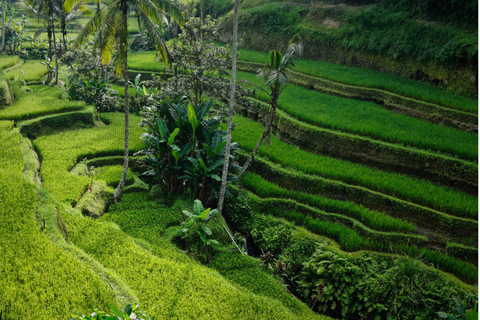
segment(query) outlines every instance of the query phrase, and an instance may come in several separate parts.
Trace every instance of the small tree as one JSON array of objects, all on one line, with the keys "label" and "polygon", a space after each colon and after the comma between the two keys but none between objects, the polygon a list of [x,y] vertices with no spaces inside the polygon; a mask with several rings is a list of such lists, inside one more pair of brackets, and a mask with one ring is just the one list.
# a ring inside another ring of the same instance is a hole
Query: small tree
[{"label": "small tree", "polygon": [[266,89],[249,82],[252,85],[263,91],[269,95],[271,102],[271,108],[267,116],[265,128],[260,138],[245,164],[237,175],[238,179],[245,172],[265,138],[270,135],[271,126],[276,113],[279,97],[288,84],[288,73],[290,68],[294,66],[294,61],[301,53],[302,47],[297,36],[295,36],[291,41],[285,54],[283,56],[278,50],[273,50],[269,52],[269,62],[264,70],[259,70],[258,77],[263,79]]},{"label": "small tree", "polygon": [[[147,155],[146,162],[152,168],[143,174],[153,177],[154,183],[160,185],[165,192],[176,194],[185,192],[194,194],[195,198],[199,199],[207,206],[214,205],[220,186],[222,168],[226,142],[225,133],[218,129],[220,122],[220,117],[207,117],[213,102],[210,101],[196,106],[179,104],[168,102],[156,107],[150,107],[143,112],[144,117],[142,124],[149,132],[142,134],[142,138],[149,148],[141,151],[135,155]],[[231,159],[237,147],[237,143],[231,143]],[[229,180],[235,179],[235,175],[229,175]],[[230,168],[240,168],[231,163]]]}]

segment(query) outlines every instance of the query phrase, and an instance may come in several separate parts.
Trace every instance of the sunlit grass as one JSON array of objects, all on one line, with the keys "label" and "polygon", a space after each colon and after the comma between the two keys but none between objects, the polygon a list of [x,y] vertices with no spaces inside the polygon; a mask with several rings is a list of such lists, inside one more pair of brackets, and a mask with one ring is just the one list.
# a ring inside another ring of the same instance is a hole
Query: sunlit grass
[{"label": "sunlit grass", "polygon": [[[272,135],[272,143],[268,148],[263,145],[260,149],[261,154],[280,164],[306,173],[343,181],[351,184],[358,185],[412,202],[455,215],[472,219],[477,219],[478,207],[478,198],[474,196],[423,180],[395,173],[388,172],[349,162],[311,153],[281,141]],[[249,151],[253,149],[263,130],[262,125],[248,119],[236,115],[234,121],[236,125],[233,134],[233,141],[237,141],[242,149]]]},{"label": "sunlit grass", "polygon": [[[280,96],[278,106],[294,117],[309,123],[320,126],[367,136],[384,141],[430,150],[438,151],[473,161],[478,159],[478,134],[466,132],[461,130],[434,124],[425,121],[387,110],[376,103],[338,97],[303,88],[295,85],[289,85]],[[239,72],[238,77],[257,84],[262,83],[254,74]],[[261,99],[269,99],[266,94],[258,89],[257,94]]]}]

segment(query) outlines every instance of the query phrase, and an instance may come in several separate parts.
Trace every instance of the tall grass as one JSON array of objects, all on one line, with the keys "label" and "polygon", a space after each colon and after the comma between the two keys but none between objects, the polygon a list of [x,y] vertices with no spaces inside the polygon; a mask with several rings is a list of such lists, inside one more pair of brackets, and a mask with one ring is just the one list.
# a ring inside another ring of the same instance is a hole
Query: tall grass
[{"label": "tall grass", "polygon": [[[449,154],[473,161],[478,161],[478,134],[438,125],[390,111],[375,103],[334,96],[310,90],[294,85],[289,85],[281,95],[279,101],[279,107],[294,117],[309,123],[320,126],[371,137],[385,141]],[[238,71],[238,77],[260,85],[261,81],[253,74]],[[257,96],[263,100],[268,100],[268,96],[261,91],[257,91]]]},{"label": "tall grass", "polygon": [[157,55],[157,51],[144,51],[140,52],[129,52],[128,58],[128,62],[129,68],[133,70],[159,72],[164,70],[165,66],[163,62],[160,62],[156,60]]},{"label": "tall grass", "polygon": [[85,108],[85,103],[78,101],[69,101],[61,99],[62,91],[58,88],[46,86],[31,86],[33,92],[22,92],[13,105],[0,110],[0,120],[3,119],[16,120],[16,121],[34,118],[39,116],[70,111],[81,110]]},{"label": "tall grass", "polygon": [[12,66],[20,62],[20,60],[18,56],[2,55],[0,55],[0,69],[4,69]]},{"label": "tall grass", "polygon": [[12,80],[16,80],[21,79],[27,82],[39,82],[42,78],[47,72],[47,68],[40,61],[36,60],[29,60],[22,64],[21,68],[13,68],[10,70],[8,70],[4,73]]},{"label": "tall grass", "polygon": [[[295,70],[310,75],[320,77],[347,84],[366,87],[377,88],[413,98],[474,113],[478,112],[478,100],[471,99],[461,96],[453,94],[429,84],[365,68],[346,66],[327,62],[310,60],[300,59],[296,65]],[[268,59],[268,53],[245,49],[239,49],[239,58],[242,60],[260,63],[267,63]]]},{"label": "tall grass", "polygon": [[[164,319],[200,319],[204,318],[215,319],[260,319],[264,318],[279,319],[315,319],[320,317],[304,307],[300,314],[274,299],[258,295],[223,278],[218,273],[191,260],[181,251],[162,241],[157,233],[156,246],[142,239],[141,225],[150,225],[150,233],[155,228],[154,223],[147,221],[154,216],[155,207],[158,218],[152,221],[160,221],[163,216],[180,216],[180,212],[172,212],[170,208],[149,202],[150,207],[138,211],[140,216],[136,219],[133,213],[124,214],[122,207],[136,209],[139,198],[126,194],[125,203],[113,208],[114,212],[112,217],[120,226],[108,220],[108,216],[97,221],[70,214],[65,220],[72,231],[71,241],[106,267],[112,270],[129,285],[141,302],[142,306],[149,315]],[[133,235],[129,236],[120,230],[119,226]]]},{"label": "tall grass", "polygon": [[[109,123],[108,126],[62,132],[55,135],[43,136],[36,139],[34,144],[43,160],[41,173],[43,178],[43,187],[52,193],[57,200],[70,204],[76,204],[79,198],[89,185],[90,179],[85,176],[73,175],[68,172],[74,166],[76,162],[85,158],[91,159],[97,157],[123,154],[123,146],[124,126],[123,115],[119,113],[108,113],[101,116],[104,121]],[[143,143],[140,137],[143,130],[139,126],[141,118],[132,114],[130,117],[130,148],[131,154],[142,149]]]},{"label": "tall grass", "polygon": [[[350,184],[359,185],[415,203],[441,211],[476,220],[478,209],[478,198],[469,194],[453,190],[447,187],[441,186],[428,181],[371,168],[357,164],[311,153],[283,142],[272,135],[271,144],[268,148],[262,145],[259,152],[273,161],[306,173],[343,181]],[[238,142],[241,148],[251,152],[264,129],[261,125],[249,119],[238,116],[234,117],[236,125],[233,135],[233,139]]]},{"label": "tall grass", "polygon": [[0,280],[0,313],[3,319],[37,319],[62,318],[75,312],[86,312],[96,307],[104,308],[113,303],[110,287],[103,279],[83,262],[51,242],[42,229],[42,225],[35,222],[35,215],[40,222],[43,217],[39,208],[39,199],[33,185],[28,184],[22,176],[24,162],[19,142],[21,135],[9,130],[14,124],[10,121],[0,121],[0,265],[2,270]]},{"label": "tall grass", "polygon": [[251,190],[256,194],[262,197],[275,197],[295,199],[300,202],[305,203],[325,211],[337,213],[354,218],[375,230],[382,231],[409,232],[415,232],[416,230],[414,226],[407,222],[390,216],[384,213],[367,209],[352,202],[335,200],[331,199],[282,188],[270,182],[255,174],[247,172],[242,178],[241,182],[247,189]]}]

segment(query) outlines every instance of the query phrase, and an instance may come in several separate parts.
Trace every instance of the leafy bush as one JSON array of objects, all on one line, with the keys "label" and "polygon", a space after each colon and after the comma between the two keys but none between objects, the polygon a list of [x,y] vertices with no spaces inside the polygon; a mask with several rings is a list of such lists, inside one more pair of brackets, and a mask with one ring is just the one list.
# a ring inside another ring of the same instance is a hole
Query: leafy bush
[{"label": "leafy bush", "polygon": [[419,262],[408,258],[398,258],[394,260],[366,255],[346,255],[326,250],[320,246],[305,265],[301,274],[299,284],[306,299],[311,299],[312,307],[328,314],[333,310],[342,312],[342,316],[359,317],[373,319],[412,319],[416,317],[423,319],[433,319],[436,315],[436,310],[446,305],[452,305],[451,298],[465,291],[455,286],[437,273],[421,267]]},{"label": "leafy bush", "polygon": [[[181,228],[176,231],[178,232],[186,242],[187,247],[189,249],[195,245],[197,246],[197,254],[198,256],[202,250],[205,254],[205,260],[209,261],[208,252],[209,246],[219,244],[218,240],[206,238],[208,236],[212,236],[212,229],[206,226],[207,221],[214,215],[218,213],[218,209],[211,210],[211,208],[204,209],[202,202],[198,199],[194,201],[194,213],[184,210],[182,211],[189,219],[185,221],[181,224]],[[198,241],[197,234],[201,241]]]},{"label": "leafy bush", "polygon": [[[176,194],[187,191],[191,193],[208,207],[213,205],[220,187],[220,177],[223,165],[223,157],[226,141],[225,133],[218,129],[219,123],[219,117],[207,117],[213,102],[196,105],[196,107],[166,102],[157,107],[147,108],[143,114],[147,118],[143,118],[142,125],[149,131],[141,136],[149,148],[141,151],[137,155],[147,155],[146,162],[152,168],[143,175],[152,176],[157,184],[161,185],[165,192]],[[237,147],[237,143],[232,143],[231,159],[234,159],[234,152]],[[237,168],[232,162],[229,168]],[[235,176],[231,175],[228,180],[233,180]]]},{"label": "leafy bush", "polygon": [[105,112],[118,111],[120,108],[118,99],[111,88],[112,83],[116,78],[111,65],[105,66],[97,55],[84,48],[78,50],[69,52],[64,58],[69,61],[71,71],[71,75],[64,84],[66,90],[70,100],[82,100],[87,104],[93,105],[100,111]]}]

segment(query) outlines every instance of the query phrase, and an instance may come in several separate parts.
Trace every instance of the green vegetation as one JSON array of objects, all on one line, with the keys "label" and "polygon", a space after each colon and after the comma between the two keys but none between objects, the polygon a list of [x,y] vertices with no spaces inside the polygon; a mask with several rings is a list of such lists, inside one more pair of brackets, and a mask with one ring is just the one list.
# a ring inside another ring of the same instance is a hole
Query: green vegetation
[{"label": "green vegetation", "polygon": [[[478,135],[451,128],[436,125],[404,115],[386,110],[381,106],[371,102],[367,102],[333,96],[310,90],[298,86],[292,85],[286,88],[279,102],[279,107],[288,113],[302,120],[315,125],[369,136],[389,142],[405,144],[411,146],[443,152],[471,160],[478,160],[478,151],[477,147]],[[238,76],[253,83],[260,84],[259,80],[252,74],[239,72]],[[268,96],[259,90],[256,96],[268,101]]]},{"label": "green vegetation", "polygon": [[[359,185],[403,199],[445,212],[454,212],[461,216],[468,217],[473,219],[477,217],[478,201],[477,197],[426,181],[399,174],[374,169],[364,166],[307,152],[283,142],[274,136],[269,147],[261,146],[259,153],[282,165],[293,168],[308,174],[317,175],[343,181],[350,184]],[[242,149],[253,150],[254,142],[263,130],[261,125],[251,120],[237,116],[234,119],[236,126],[232,136]]]},{"label": "green vegetation", "polygon": [[29,60],[22,64],[20,68],[13,68],[5,72],[9,79],[14,80],[22,79],[28,83],[32,82],[35,83],[39,83],[43,76],[47,74],[47,67],[39,61],[35,60]]},{"label": "green vegetation", "polygon": [[21,136],[17,132],[9,131],[13,125],[13,121],[0,121],[0,139],[2,147],[0,149],[0,247],[5,249],[0,256],[0,263],[3,275],[0,279],[0,314],[7,319],[27,319],[42,318],[47,319],[53,315],[64,316],[73,311],[85,312],[96,307],[106,308],[113,300],[108,284],[92,269],[69,252],[54,244],[44,232],[45,224],[37,224],[35,214],[40,223],[44,217],[42,210],[38,208],[39,200],[35,188],[23,179],[22,174],[24,163],[19,143]]},{"label": "green vegetation", "polygon": [[[90,182],[88,177],[70,174],[69,171],[79,160],[104,156],[123,155],[123,147],[122,138],[124,134],[124,128],[123,115],[118,113],[108,113],[101,116],[102,120],[110,125],[88,129],[84,129],[72,131],[66,131],[55,135],[38,137],[33,143],[44,161],[42,167],[43,187],[50,192],[59,201],[63,203],[76,204],[81,196],[86,190]],[[130,121],[130,126],[132,137],[139,137],[143,131],[138,125],[140,121],[139,117],[132,115]],[[139,151],[143,145],[141,139],[131,139],[131,152]]]},{"label": "green vegetation", "polygon": [[[247,269],[250,276],[245,278],[239,276],[247,273],[232,267],[232,272],[224,263],[226,256],[237,265],[250,264],[251,260],[245,259],[238,254],[220,253],[213,266],[230,281],[224,280],[215,272],[201,266],[189,259],[180,251],[165,243],[161,236],[169,226],[177,225],[183,218],[181,212],[187,202],[179,200],[170,208],[149,200],[148,193],[128,193],[123,196],[121,203],[112,205],[109,212],[99,219],[102,229],[98,234],[109,234],[103,243],[97,243],[95,239],[84,241],[94,255],[114,268],[117,273],[123,274],[134,283],[143,301],[144,310],[157,317],[187,317],[221,319],[234,317],[245,318],[279,317],[283,319],[297,318],[306,319],[313,318],[324,319],[322,317],[309,312],[308,308],[284,291],[281,284],[276,282],[260,269]],[[114,222],[135,239],[119,236],[120,232],[109,226]],[[113,249],[100,253],[99,248],[123,247],[117,254]],[[256,284],[254,275],[262,276],[257,280],[270,285],[262,288]],[[141,253],[140,248],[144,248],[148,254]],[[84,220],[92,224],[91,229],[95,226],[90,220]],[[126,251],[130,252],[130,255],[121,255]],[[219,238],[214,230],[213,237]],[[222,303],[217,303],[220,296]],[[145,255],[150,256],[147,262]]]},{"label": "green vegetation", "polygon": [[144,51],[140,52],[129,52],[128,63],[130,71],[131,70],[144,71],[159,72],[164,70],[165,66],[163,62],[157,61],[157,51]]},{"label": "green vegetation", "polygon": [[[348,66],[322,61],[317,61],[304,59],[300,59],[296,65],[295,70],[302,73],[327,79],[347,84],[365,87],[377,88],[409,97],[450,107],[469,112],[478,112],[478,101],[454,94],[429,84],[381,72],[375,71],[371,69]],[[240,59],[260,63],[266,63],[268,60],[268,53],[245,49],[239,49]]]},{"label": "green vegetation", "polygon": [[[99,170],[97,174],[94,177],[95,180],[102,180],[106,182],[107,186],[114,188],[117,186],[121,176],[123,170],[122,166],[117,165],[115,166],[103,166],[99,168],[95,168],[94,170]],[[127,185],[133,184],[135,179],[134,180],[134,175],[129,168],[127,175],[126,184]]]},{"label": "green vegetation", "polygon": [[376,230],[383,231],[410,232],[414,232],[417,230],[408,222],[393,218],[384,213],[367,209],[363,207],[347,201],[334,200],[291,190],[287,190],[265,180],[259,176],[251,173],[246,173],[242,178],[241,182],[245,187],[261,197],[274,197],[294,199],[318,208],[325,211],[338,213],[355,218],[371,228]]},{"label": "green vegetation", "polygon": [[75,102],[60,99],[62,95],[62,90],[54,87],[40,86],[31,86],[32,92],[21,91],[17,93],[17,99],[14,105],[7,107],[4,109],[0,110],[0,119],[23,120],[45,115],[70,111],[81,110],[85,108],[85,103],[77,101]]},{"label": "green vegetation", "polygon": [[4,55],[0,55],[0,69],[4,69],[15,65],[16,64],[20,62],[20,58],[17,56]]}]

